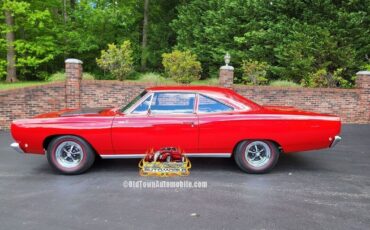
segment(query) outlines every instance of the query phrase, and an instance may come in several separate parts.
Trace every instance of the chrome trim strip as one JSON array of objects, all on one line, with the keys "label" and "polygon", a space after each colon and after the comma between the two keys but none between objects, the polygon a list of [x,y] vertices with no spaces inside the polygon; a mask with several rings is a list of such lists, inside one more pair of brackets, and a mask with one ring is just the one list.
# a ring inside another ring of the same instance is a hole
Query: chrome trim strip
[{"label": "chrome trim strip", "polygon": [[[105,154],[103,155],[99,155],[104,159],[140,159],[144,157],[145,157],[146,154]],[[225,158],[230,158],[232,154],[230,153],[190,153],[186,154],[186,153],[184,154],[188,157],[206,157]]]},{"label": "chrome trim strip", "polygon": [[232,154],[230,153],[187,153],[189,154],[185,153],[185,155],[188,157],[206,157],[223,158],[230,158]]},{"label": "chrome trim strip", "polygon": [[332,148],[343,139],[339,136],[335,136],[334,140],[329,147]]},{"label": "chrome trim strip", "polygon": [[20,147],[19,143],[15,142],[14,142],[10,144],[11,149],[12,148],[19,153],[24,153],[24,152]]},{"label": "chrome trim strip", "polygon": [[107,155],[99,155],[104,159],[138,159],[142,158],[147,154],[111,154]]}]

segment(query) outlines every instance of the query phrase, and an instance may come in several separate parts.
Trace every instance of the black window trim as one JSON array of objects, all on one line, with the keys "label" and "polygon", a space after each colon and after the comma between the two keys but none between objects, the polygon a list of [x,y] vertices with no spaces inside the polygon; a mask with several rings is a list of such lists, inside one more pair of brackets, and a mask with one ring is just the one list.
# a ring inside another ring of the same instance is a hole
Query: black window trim
[{"label": "black window trim", "polygon": [[[132,115],[136,116],[145,115],[183,115],[198,114],[202,115],[207,114],[214,114],[231,113],[237,111],[237,109],[232,105],[228,103],[223,102],[213,97],[203,93],[201,93],[194,91],[177,91],[162,90],[158,91],[147,91],[147,94],[146,94],[138,101],[127,110],[127,115]],[[155,114],[149,114],[148,111],[150,111],[153,98],[154,98],[155,93],[179,93],[194,94],[195,96],[194,104],[193,109],[193,113],[181,113]],[[199,95],[209,98],[218,102],[228,107],[232,108],[232,110],[231,111],[211,112],[199,112]],[[145,101],[148,97],[151,97],[150,103],[148,108],[147,113],[138,113],[136,114],[132,112],[139,106],[139,105]]]}]

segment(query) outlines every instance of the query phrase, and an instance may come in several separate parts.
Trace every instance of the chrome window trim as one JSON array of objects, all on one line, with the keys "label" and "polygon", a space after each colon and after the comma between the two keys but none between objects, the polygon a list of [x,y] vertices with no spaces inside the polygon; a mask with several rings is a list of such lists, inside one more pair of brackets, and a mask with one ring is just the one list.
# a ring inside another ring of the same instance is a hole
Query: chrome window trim
[{"label": "chrome window trim", "polygon": [[154,113],[147,114],[150,116],[160,116],[164,115],[165,116],[170,115],[174,116],[172,115],[192,115],[196,114],[196,95],[198,93],[191,91],[180,91],[182,92],[176,91],[154,91],[153,94],[153,98],[152,96],[151,103],[149,109],[151,108],[152,102],[153,99],[156,93],[171,93],[188,94],[192,94],[194,95],[194,99],[193,112],[191,113],[158,113],[156,114],[157,113],[152,114]]},{"label": "chrome window trim", "polygon": [[[134,114],[133,111],[142,103],[149,97],[153,95],[153,92],[148,91],[147,94],[146,94],[138,101],[127,110],[127,115],[136,115],[134,116],[139,115],[139,116],[142,115],[147,115],[147,113],[139,114]],[[151,99],[150,104],[152,100],[153,99]],[[150,110],[150,106],[149,104],[149,108]]]},{"label": "chrome window trim", "polygon": [[[232,104],[221,101],[211,96],[206,93],[190,90],[156,90],[154,91],[148,90],[146,94],[138,101],[128,109],[126,115],[135,116],[151,116],[156,115],[154,116],[161,115],[184,115],[195,114],[200,115],[213,114],[217,115],[218,114],[223,114],[228,113],[226,114],[234,113],[242,111],[245,111],[242,109],[238,109]],[[177,113],[155,114],[150,114],[146,113],[140,114],[133,114],[132,112],[144,101],[149,97],[152,96],[149,107],[148,111],[150,110],[154,96],[155,93],[183,93],[194,94],[195,96],[194,104],[193,113]],[[233,109],[232,111],[212,112],[199,112],[199,95],[201,95],[207,97]]]},{"label": "chrome window trim", "polygon": [[[136,107],[131,110],[130,114],[135,115],[148,115],[148,111],[150,111],[151,104],[154,96],[154,93],[151,93],[149,96],[145,97],[145,99],[140,102],[142,103],[137,104]],[[146,112],[144,113],[134,113],[135,109],[137,108],[149,98],[150,97],[151,97],[149,102],[149,106]]]}]

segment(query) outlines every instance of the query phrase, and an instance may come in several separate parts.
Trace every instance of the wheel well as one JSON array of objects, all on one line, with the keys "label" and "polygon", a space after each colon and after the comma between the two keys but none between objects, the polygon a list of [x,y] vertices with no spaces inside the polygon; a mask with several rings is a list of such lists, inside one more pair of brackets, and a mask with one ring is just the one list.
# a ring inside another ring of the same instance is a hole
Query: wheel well
[{"label": "wheel well", "polygon": [[43,142],[43,147],[45,150],[46,151],[51,141],[56,138],[62,136],[73,136],[83,139],[89,146],[90,144],[90,146],[94,152],[96,156],[100,157],[100,156],[92,145],[84,138],[80,136],[68,134],[59,134],[57,135],[52,135],[47,137]]},{"label": "wheel well", "polygon": [[[273,140],[269,139],[258,139],[260,140],[264,140],[269,141],[275,144],[278,149],[279,149],[280,153],[283,153],[283,149],[279,143]],[[234,155],[235,152],[239,144],[245,141],[251,140],[255,140],[253,139],[245,139],[243,140],[242,140],[237,143],[236,144],[233,149],[232,155]]]},{"label": "wheel well", "polygon": [[46,151],[51,141],[55,138],[60,136],[64,136],[62,135],[51,135],[53,136],[48,136],[43,142],[43,147]]}]

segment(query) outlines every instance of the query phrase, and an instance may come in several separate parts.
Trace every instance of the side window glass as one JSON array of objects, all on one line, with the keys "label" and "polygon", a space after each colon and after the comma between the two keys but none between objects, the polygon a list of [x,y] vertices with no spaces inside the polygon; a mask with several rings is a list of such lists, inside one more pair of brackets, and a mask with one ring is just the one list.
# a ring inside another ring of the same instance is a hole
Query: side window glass
[{"label": "side window glass", "polygon": [[194,109],[194,104],[195,94],[191,93],[172,93],[168,92],[170,93],[155,93],[152,102],[150,109],[152,114],[176,114],[193,113]]},{"label": "side window glass", "polygon": [[132,113],[135,114],[146,114],[149,108],[150,103],[152,96],[150,96],[140,104],[134,109]]},{"label": "side window glass", "polygon": [[209,97],[203,95],[199,95],[199,101],[198,112],[201,113],[209,113],[222,112],[233,111],[233,108],[220,102]]}]

